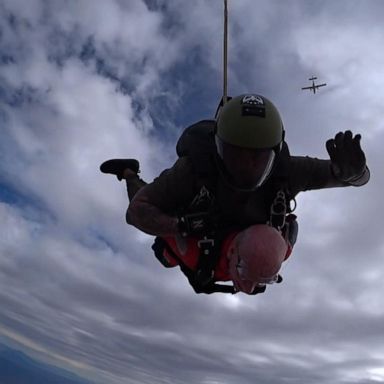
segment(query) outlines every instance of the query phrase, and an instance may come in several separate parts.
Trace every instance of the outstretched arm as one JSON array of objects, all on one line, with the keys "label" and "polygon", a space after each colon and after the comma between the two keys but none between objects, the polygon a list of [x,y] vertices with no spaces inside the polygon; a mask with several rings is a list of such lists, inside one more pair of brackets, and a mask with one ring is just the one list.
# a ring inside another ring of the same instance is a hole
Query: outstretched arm
[{"label": "outstretched arm", "polygon": [[178,218],[174,216],[165,213],[159,208],[152,204],[149,199],[146,191],[147,187],[143,187],[135,196],[128,208],[126,218],[128,223],[134,226],[144,232],[151,235],[164,237],[165,236],[173,236],[179,234],[178,223]]},{"label": "outstretched arm", "polygon": [[179,158],[171,168],[164,171],[151,183],[141,188],[132,200],[128,208],[126,218],[128,223],[136,227],[147,234],[158,236],[174,236],[183,232],[183,223],[178,221],[178,215],[191,203],[194,193],[194,174],[190,163],[187,158]]},{"label": "outstretched arm", "polygon": [[360,143],[361,136],[357,134],[354,138],[350,130],[344,133],[340,132],[334,138],[327,141],[326,146],[328,152],[330,156],[329,160],[298,156],[292,156],[290,163],[290,183],[293,194],[303,191],[337,187],[354,186],[361,186],[367,183],[370,177],[370,173],[366,163],[365,155],[361,148]]}]

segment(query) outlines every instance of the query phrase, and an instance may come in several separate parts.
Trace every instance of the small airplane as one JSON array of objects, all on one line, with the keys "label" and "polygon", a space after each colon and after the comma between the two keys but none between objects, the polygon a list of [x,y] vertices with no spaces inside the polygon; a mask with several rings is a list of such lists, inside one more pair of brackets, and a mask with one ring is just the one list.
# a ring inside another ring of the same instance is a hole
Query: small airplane
[{"label": "small airplane", "polygon": [[312,77],[308,79],[313,82],[311,86],[300,88],[303,90],[307,90],[307,89],[311,91],[315,94],[317,89],[319,88],[327,85],[326,83],[320,84],[315,84],[315,80],[317,80],[317,77],[313,76]]}]

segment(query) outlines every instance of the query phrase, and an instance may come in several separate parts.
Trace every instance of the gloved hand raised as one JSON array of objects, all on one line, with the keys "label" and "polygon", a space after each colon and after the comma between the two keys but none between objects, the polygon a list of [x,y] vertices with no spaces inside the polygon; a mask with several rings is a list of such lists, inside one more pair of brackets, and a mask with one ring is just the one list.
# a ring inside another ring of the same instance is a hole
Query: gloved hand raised
[{"label": "gloved hand raised", "polygon": [[347,183],[353,183],[362,177],[366,169],[366,157],[360,145],[361,136],[359,133],[353,137],[352,131],[338,132],[333,140],[332,138],[326,142],[326,148],[330,157],[332,170],[336,178]]}]

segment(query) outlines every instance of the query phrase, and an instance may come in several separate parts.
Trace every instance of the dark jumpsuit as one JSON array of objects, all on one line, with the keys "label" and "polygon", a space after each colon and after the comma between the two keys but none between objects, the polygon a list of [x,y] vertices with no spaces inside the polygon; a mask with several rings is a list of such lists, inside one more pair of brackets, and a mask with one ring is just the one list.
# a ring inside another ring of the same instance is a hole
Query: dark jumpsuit
[{"label": "dark jumpsuit", "polygon": [[[216,201],[216,208],[228,224],[232,226],[245,227],[257,223],[264,223],[269,220],[270,204],[271,199],[270,192],[270,185],[275,181],[273,172],[267,182],[256,190],[250,192],[238,191],[232,188],[219,176],[214,191],[211,191]],[[173,215],[189,207],[200,191],[196,190],[197,180],[197,175],[189,158],[183,156],[170,168],[163,171],[152,183],[145,185],[145,194],[149,202],[160,209],[165,213]],[[330,160],[322,160],[309,157],[291,156],[289,162],[290,164],[286,172],[286,182],[292,198],[302,191],[315,190],[326,188],[350,186],[348,184],[337,180],[332,173]]]},{"label": "dark jumpsuit", "polygon": [[[217,177],[212,191],[212,185],[202,185],[191,161],[188,157],[180,157],[171,168],[163,171],[153,182],[145,186],[145,195],[148,202],[158,208],[163,212],[170,215],[177,215],[184,212],[193,212],[195,203],[203,195],[214,200],[215,212],[218,212],[221,229],[225,231],[233,238],[233,234],[254,224],[267,223],[270,218],[270,209],[274,196],[271,196],[271,190],[275,190],[276,176],[279,172],[279,167],[284,166],[284,188],[288,190],[290,198],[294,198],[297,194],[303,191],[335,187],[342,187],[350,185],[336,179],[331,170],[331,160],[323,160],[309,157],[295,156],[289,156],[289,166],[284,165],[278,165],[265,184],[254,191],[245,192],[236,190],[227,184],[217,171]],[[177,248],[175,238],[167,238],[166,240],[176,254],[184,260],[188,267],[192,269],[196,266],[199,253],[195,238],[188,240],[189,253],[180,255]],[[215,272],[217,280],[228,280],[227,261],[225,257],[221,257]],[[165,256],[171,267],[178,264],[168,252]],[[225,255],[229,243],[228,239],[223,238],[222,254]]]}]

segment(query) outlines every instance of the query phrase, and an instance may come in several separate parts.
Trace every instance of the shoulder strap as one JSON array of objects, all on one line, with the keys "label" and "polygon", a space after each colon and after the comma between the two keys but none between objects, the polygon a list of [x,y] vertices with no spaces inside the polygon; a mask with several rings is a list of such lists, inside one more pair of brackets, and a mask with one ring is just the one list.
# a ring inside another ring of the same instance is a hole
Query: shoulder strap
[{"label": "shoulder strap", "polygon": [[[291,188],[289,183],[289,179],[291,163],[291,157],[287,143],[284,140],[282,147],[274,172],[271,179],[271,192],[272,199],[276,199],[277,195],[283,192],[287,207],[286,212],[289,213],[293,212],[296,207],[295,195],[292,193]],[[293,208],[291,208],[291,201],[295,202]]]}]

